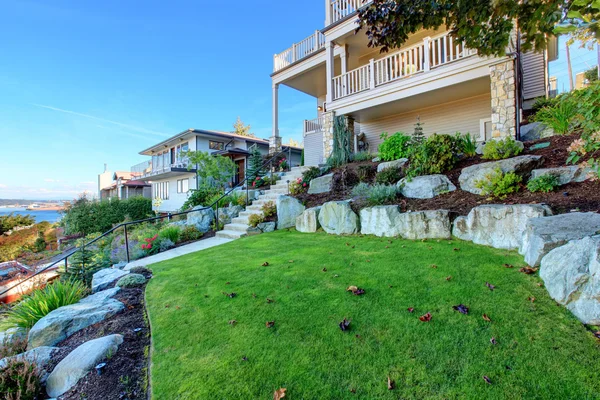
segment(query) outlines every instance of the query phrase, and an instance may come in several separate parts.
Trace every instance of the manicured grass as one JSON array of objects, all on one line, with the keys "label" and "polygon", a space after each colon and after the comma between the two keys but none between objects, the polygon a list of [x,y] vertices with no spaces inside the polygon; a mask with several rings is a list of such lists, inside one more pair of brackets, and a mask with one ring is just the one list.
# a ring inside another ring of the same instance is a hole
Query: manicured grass
[{"label": "manicured grass", "polygon": [[[287,399],[597,399],[600,393],[599,342],[566,310],[550,299],[537,276],[518,272],[523,263],[520,255],[454,240],[416,242],[365,237],[339,237],[322,234],[301,234],[294,231],[280,231],[270,234],[238,240],[216,248],[153,265],[154,277],[146,289],[153,339],[151,382],[154,399],[271,399],[276,388],[287,388]],[[355,296],[345,290],[352,284],[367,290],[364,296]],[[337,324],[346,317],[352,320],[350,331],[342,332]],[[451,307],[462,303],[470,308],[468,316],[455,311]],[[422,323],[418,317],[430,311],[432,321]],[[396,382],[395,390],[387,389],[387,376]],[[266,321],[275,321],[274,328],[266,328]],[[497,287],[493,292],[486,285],[486,281]],[[233,299],[222,293],[238,293]],[[492,322],[484,321],[482,314],[487,314]],[[513,264],[515,268],[505,268],[504,263]],[[491,384],[485,383],[483,376],[489,377]]]}]

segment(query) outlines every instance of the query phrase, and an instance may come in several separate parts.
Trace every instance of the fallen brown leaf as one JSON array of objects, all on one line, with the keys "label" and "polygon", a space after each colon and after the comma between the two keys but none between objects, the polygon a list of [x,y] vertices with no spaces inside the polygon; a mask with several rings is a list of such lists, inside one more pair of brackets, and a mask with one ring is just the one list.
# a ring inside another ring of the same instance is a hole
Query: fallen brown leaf
[{"label": "fallen brown leaf", "polygon": [[368,259],[367,258],[366,262],[370,262],[372,260]]},{"label": "fallen brown leaf", "polygon": [[391,379],[388,375],[387,380],[388,391],[389,390],[393,390],[395,387],[395,381],[391,380]]},{"label": "fallen brown leaf", "polygon": [[420,321],[424,322],[428,322],[431,321],[432,316],[431,313],[428,312],[428,313],[419,317]]},{"label": "fallen brown leaf", "polygon": [[342,331],[346,331],[350,329],[351,320],[347,320],[345,317],[343,321],[339,323],[339,326]]},{"label": "fallen brown leaf", "polygon": [[483,379],[486,383],[491,385],[492,383],[489,377],[485,376],[483,376]]},{"label": "fallen brown leaf", "polygon": [[454,248],[453,250],[457,252],[458,251],[460,251],[460,248]]},{"label": "fallen brown leaf", "polygon": [[267,321],[266,324],[265,324],[267,328],[271,328],[274,327],[275,323],[275,321]]},{"label": "fallen brown leaf", "polygon": [[495,286],[487,282],[485,284],[492,292],[495,288]]},{"label": "fallen brown leaf", "polygon": [[414,312],[414,308],[412,307],[410,307],[406,310],[410,313],[413,313]]},{"label": "fallen brown leaf", "polygon": [[437,265],[433,264],[429,267],[431,268],[436,269],[439,267]]},{"label": "fallen brown leaf", "polygon": [[233,292],[231,293],[221,292],[225,295],[231,298],[233,298],[237,296],[237,293]]},{"label": "fallen brown leaf", "polygon": [[543,283],[537,283],[538,288],[539,287],[543,287]]},{"label": "fallen brown leaf", "polygon": [[267,303],[272,303],[275,301],[269,298],[268,298],[266,299]]},{"label": "fallen brown leaf", "polygon": [[450,281],[452,278],[452,276],[449,276],[445,278],[447,279],[445,280]]},{"label": "fallen brown leaf", "polygon": [[534,268],[527,266],[523,267],[519,270],[519,271],[523,273],[528,274],[528,275],[533,274],[538,271],[538,268]]},{"label": "fallen brown leaf", "polygon": [[265,262],[261,265],[265,267],[270,265],[269,262]]},{"label": "fallen brown leaf", "polygon": [[514,268],[514,266],[510,264],[504,264],[504,267],[507,268]]},{"label": "fallen brown leaf", "polygon": [[289,260],[288,263],[294,263],[294,260]]},{"label": "fallen brown leaf", "polygon": [[490,322],[491,322],[491,320],[487,314],[483,314],[482,317],[485,321]]},{"label": "fallen brown leaf", "polygon": [[237,321],[235,320],[230,320],[228,323],[231,325],[233,325],[237,324]]},{"label": "fallen brown leaf", "polygon": [[346,291],[352,292],[355,295],[361,295],[365,294],[365,290],[356,286],[349,286]]},{"label": "fallen brown leaf", "polygon": [[230,282],[226,282],[226,285],[230,285]]},{"label": "fallen brown leaf", "polygon": [[600,331],[597,331],[593,333],[595,337],[599,338],[600,340]]},{"label": "fallen brown leaf", "polygon": [[242,358],[242,362],[243,360],[244,362],[249,360],[248,359],[246,356],[243,356]]},{"label": "fallen brown leaf", "polygon": [[322,271],[323,272],[327,272],[327,268],[323,268]]},{"label": "fallen brown leaf", "polygon": [[273,396],[273,400],[279,400],[285,397],[286,395],[286,388],[280,388],[275,391]]},{"label": "fallen brown leaf", "polygon": [[496,345],[497,343],[496,339],[494,338],[496,337],[492,337],[490,340],[490,342],[492,345]]},{"label": "fallen brown leaf", "polygon": [[533,303],[534,301],[535,303],[536,298],[531,296],[527,298],[527,300]]},{"label": "fallen brown leaf", "polygon": [[469,308],[463,304],[460,304],[452,307],[454,310],[459,312],[465,315],[468,315]]},{"label": "fallen brown leaf", "polygon": [[258,296],[254,293],[252,293],[252,297],[255,298]]}]

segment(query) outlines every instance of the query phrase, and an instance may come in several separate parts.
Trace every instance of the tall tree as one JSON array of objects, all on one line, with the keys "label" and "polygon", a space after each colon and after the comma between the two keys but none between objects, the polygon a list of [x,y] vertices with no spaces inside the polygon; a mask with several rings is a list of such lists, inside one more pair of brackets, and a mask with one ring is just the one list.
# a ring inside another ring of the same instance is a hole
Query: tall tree
[{"label": "tall tree", "polygon": [[254,133],[250,133],[251,126],[249,125],[245,125],[239,116],[238,116],[236,121],[233,126],[234,130],[233,133],[237,134],[238,135],[251,137],[255,137]]},{"label": "tall tree", "polygon": [[190,162],[190,169],[196,166],[197,174],[201,181],[201,185],[211,185],[223,187],[226,186],[234,175],[236,170],[236,165],[230,158],[218,155],[214,156],[207,152],[197,151],[189,151],[184,153],[184,156],[188,158]]},{"label": "tall tree", "polygon": [[598,23],[600,12],[600,0],[425,0],[374,0],[369,5],[359,10],[359,30],[364,29],[368,37],[370,47],[381,47],[382,52],[402,46],[411,35],[422,29],[436,29],[444,25],[457,40],[484,56],[494,55],[498,56],[505,55],[514,29],[518,25],[522,41],[521,47],[523,51],[532,50],[543,50],[547,44],[547,36],[558,31],[574,31],[578,29],[587,29],[596,39],[600,38]]}]

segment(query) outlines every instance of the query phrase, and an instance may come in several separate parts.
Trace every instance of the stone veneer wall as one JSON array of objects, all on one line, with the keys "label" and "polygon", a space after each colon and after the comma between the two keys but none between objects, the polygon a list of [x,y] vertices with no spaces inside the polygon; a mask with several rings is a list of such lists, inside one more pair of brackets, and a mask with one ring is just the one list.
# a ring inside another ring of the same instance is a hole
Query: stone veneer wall
[{"label": "stone veneer wall", "polygon": [[271,136],[269,139],[269,154],[275,154],[281,151],[282,149],[282,138],[278,136],[276,137]]},{"label": "stone veneer wall", "polygon": [[492,138],[516,137],[516,93],[514,59],[509,59],[500,63],[490,66],[491,93],[492,121]]}]

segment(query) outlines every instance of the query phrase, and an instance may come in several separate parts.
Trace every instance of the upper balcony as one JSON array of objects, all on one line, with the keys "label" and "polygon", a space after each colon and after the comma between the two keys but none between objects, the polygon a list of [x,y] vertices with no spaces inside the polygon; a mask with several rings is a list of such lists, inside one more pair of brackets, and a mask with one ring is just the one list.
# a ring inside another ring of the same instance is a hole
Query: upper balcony
[{"label": "upper balcony", "polygon": [[278,54],[274,54],[274,72],[280,71],[293,64],[306,58],[324,48],[325,42],[325,37],[318,29],[314,34],[303,40],[297,43],[295,43],[288,49]]},{"label": "upper balcony", "polygon": [[131,167],[131,172],[139,174],[138,179],[147,181],[152,180],[166,179],[185,173],[195,173],[196,169],[188,169],[189,163],[185,160],[181,160],[175,163],[166,163],[165,165],[159,157],[153,157],[153,160],[149,160]]}]

